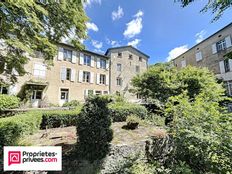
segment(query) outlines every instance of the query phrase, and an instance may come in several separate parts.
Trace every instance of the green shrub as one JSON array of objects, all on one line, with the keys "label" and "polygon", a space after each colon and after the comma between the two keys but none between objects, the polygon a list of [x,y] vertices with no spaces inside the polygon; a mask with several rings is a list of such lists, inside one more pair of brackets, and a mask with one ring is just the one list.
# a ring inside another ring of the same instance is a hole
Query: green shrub
[{"label": "green shrub", "polygon": [[41,113],[39,112],[26,112],[28,113],[19,114],[12,117],[2,118],[0,120],[0,148],[7,145],[17,145],[19,139],[26,135],[33,133],[37,130],[39,129],[41,123],[42,117]]},{"label": "green shrub", "polygon": [[109,104],[110,114],[113,121],[114,122],[119,122],[126,121],[127,116],[128,116],[132,114],[137,116],[142,119],[146,118],[147,116],[147,111],[145,107],[137,104],[122,102],[115,102],[117,103],[113,103]]},{"label": "green shrub", "polygon": [[129,115],[126,120],[127,124],[128,125],[124,126],[124,128],[131,129],[132,130],[138,128],[138,126],[141,122],[141,119],[139,118],[135,115]]},{"label": "green shrub", "polygon": [[107,106],[108,103],[110,102],[108,97],[94,96],[87,99],[85,104],[82,109],[79,117],[77,120],[77,135],[79,139],[79,141],[77,144],[77,148],[79,157],[87,159],[91,161],[93,161],[97,159],[101,159],[105,157],[109,150],[109,144],[113,137],[113,133],[110,127],[111,125],[111,119],[109,115],[109,110]]},{"label": "green shrub", "polygon": [[63,106],[64,107],[77,107],[81,105],[79,101],[75,100],[72,100],[72,101],[64,103]]},{"label": "green shrub", "polygon": [[17,97],[13,96],[6,95],[2,94],[0,94],[0,111],[7,109],[11,109],[16,108],[19,106],[19,99]]},{"label": "green shrub", "polygon": [[41,129],[50,128],[64,127],[71,126],[75,126],[76,124],[76,120],[80,113],[81,107],[79,107],[73,110],[64,110],[48,111],[44,112],[42,118]]}]

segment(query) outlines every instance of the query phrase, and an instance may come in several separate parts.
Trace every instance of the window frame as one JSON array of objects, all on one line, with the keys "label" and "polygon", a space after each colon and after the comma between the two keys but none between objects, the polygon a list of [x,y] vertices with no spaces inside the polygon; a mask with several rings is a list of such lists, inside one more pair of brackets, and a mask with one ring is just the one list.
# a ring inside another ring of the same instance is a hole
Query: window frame
[{"label": "window frame", "polygon": [[[73,51],[69,49],[64,48],[63,51],[63,60],[70,62],[72,62]],[[68,54],[69,53],[71,54]],[[69,58],[69,56],[70,56],[70,57]]]},{"label": "window frame", "polygon": [[[60,100],[63,100],[68,101],[69,99],[69,89],[63,88],[61,88],[60,91]],[[62,93],[66,94],[65,95],[65,98],[62,98]],[[63,91],[62,92],[62,90],[63,90]]]},{"label": "window frame", "polygon": [[[31,100],[42,100],[43,92],[42,90],[33,90],[31,98]],[[37,98],[38,94],[37,96],[38,92],[40,92],[40,96],[41,97]]]},{"label": "window frame", "polygon": [[106,85],[106,75],[104,74],[100,74],[99,79],[99,84],[104,85]]},{"label": "window frame", "polygon": [[217,42],[216,43],[217,52],[219,52],[225,50],[226,50],[227,46],[226,45],[226,41],[227,40],[223,39]]},{"label": "window frame", "polygon": [[91,77],[91,73],[87,71],[83,71],[83,77],[82,82],[86,83],[90,83]]},{"label": "window frame", "polygon": [[117,77],[116,80],[116,85],[118,86],[122,86],[122,78],[121,77]]},{"label": "window frame", "polygon": [[[118,63],[117,64],[117,71],[121,72],[122,70],[122,64]],[[119,67],[120,67],[120,68],[119,69]]]},{"label": "window frame", "polygon": [[83,65],[90,66],[91,66],[91,56],[86,54],[84,54],[83,63]]},{"label": "window frame", "polygon": [[[105,69],[106,69],[106,65],[107,63],[105,59],[100,59],[100,68]],[[103,62],[104,62],[104,63],[103,64]]]},{"label": "window frame", "polygon": [[66,80],[71,80],[71,76],[72,72],[71,68],[66,68]]}]

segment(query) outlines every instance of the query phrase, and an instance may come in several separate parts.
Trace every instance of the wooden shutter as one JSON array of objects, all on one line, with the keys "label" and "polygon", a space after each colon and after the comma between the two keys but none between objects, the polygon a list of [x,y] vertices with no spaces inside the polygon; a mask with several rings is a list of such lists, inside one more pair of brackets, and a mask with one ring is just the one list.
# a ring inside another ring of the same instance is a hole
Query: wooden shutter
[{"label": "wooden shutter", "polygon": [[62,61],[63,59],[63,48],[61,47],[59,47],[58,52],[58,60]]},{"label": "wooden shutter", "polygon": [[66,80],[66,68],[65,67],[61,67],[61,80]]},{"label": "wooden shutter", "polygon": [[78,52],[74,51],[72,53],[72,63],[77,63],[77,53]]},{"label": "wooden shutter", "polygon": [[71,81],[75,82],[73,81],[75,81],[75,77],[76,71],[75,69],[71,69]]},{"label": "wooden shutter", "polygon": [[98,72],[96,75],[96,83],[99,84],[100,84],[100,74]]},{"label": "wooden shutter", "polygon": [[81,70],[79,70],[79,82],[83,82],[83,71]]},{"label": "wooden shutter", "polygon": [[94,73],[92,72],[90,72],[90,83],[94,83]]},{"label": "wooden shutter", "polygon": [[91,67],[94,67],[94,56],[91,56]]},{"label": "wooden shutter", "polygon": [[97,68],[100,68],[100,58],[97,58]]},{"label": "wooden shutter", "polygon": [[220,61],[219,63],[220,73],[223,74],[225,73],[225,70],[224,61]]},{"label": "wooden shutter", "polygon": [[227,36],[225,39],[227,49],[228,48],[232,46],[232,45],[230,36]]},{"label": "wooden shutter", "polygon": [[109,69],[109,60],[106,60],[106,69]]},{"label": "wooden shutter", "polygon": [[232,59],[229,59],[229,66],[231,72],[232,70]]},{"label": "wooden shutter", "polygon": [[215,42],[212,46],[212,52],[213,54],[217,53],[217,49],[216,44]]},{"label": "wooden shutter", "polygon": [[106,75],[106,85],[109,85],[109,75]]},{"label": "wooden shutter", "polygon": [[83,65],[84,61],[84,54],[82,53],[80,53],[80,57],[79,64],[82,65]]}]

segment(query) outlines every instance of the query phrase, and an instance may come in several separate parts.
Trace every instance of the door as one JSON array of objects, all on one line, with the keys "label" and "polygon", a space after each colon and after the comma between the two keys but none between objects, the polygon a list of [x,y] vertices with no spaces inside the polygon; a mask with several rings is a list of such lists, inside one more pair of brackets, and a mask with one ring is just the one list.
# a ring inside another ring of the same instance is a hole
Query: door
[{"label": "door", "polygon": [[42,98],[42,90],[33,90],[32,96],[31,99],[31,104],[33,108],[37,108],[41,106],[40,105]]},{"label": "door", "polygon": [[63,106],[64,103],[69,101],[69,89],[61,89],[60,92],[60,98],[59,105],[62,106]]}]

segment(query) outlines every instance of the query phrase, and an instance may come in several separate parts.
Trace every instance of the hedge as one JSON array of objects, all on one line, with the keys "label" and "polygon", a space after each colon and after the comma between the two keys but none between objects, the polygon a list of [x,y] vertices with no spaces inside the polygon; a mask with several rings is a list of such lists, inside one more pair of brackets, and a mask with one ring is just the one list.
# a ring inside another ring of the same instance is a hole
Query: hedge
[{"label": "hedge", "polygon": [[17,145],[18,141],[22,136],[31,134],[33,133],[40,128],[40,124],[42,119],[42,116],[40,112],[26,112],[28,113],[19,114],[11,117],[3,118],[0,119],[0,148],[7,145]]},{"label": "hedge", "polygon": [[16,108],[19,106],[19,99],[17,97],[13,96],[6,95],[2,94],[0,94],[0,111],[7,109],[11,109]]},{"label": "hedge", "polygon": [[47,111],[42,114],[42,118],[41,129],[51,128],[64,127],[71,126],[75,126],[76,124],[76,120],[80,113],[81,107],[79,107],[74,110],[69,110],[51,111]]},{"label": "hedge", "polygon": [[126,121],[127,117],[130,115],[136,115],[140,118],[143,119],[147,117],[147,111],[145,107],[137,104],[122,102],[115,102],[117,103],[113,103],[109,104],[110,114],[113,121],[114,122],[119,122]]}]

